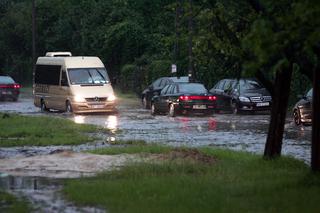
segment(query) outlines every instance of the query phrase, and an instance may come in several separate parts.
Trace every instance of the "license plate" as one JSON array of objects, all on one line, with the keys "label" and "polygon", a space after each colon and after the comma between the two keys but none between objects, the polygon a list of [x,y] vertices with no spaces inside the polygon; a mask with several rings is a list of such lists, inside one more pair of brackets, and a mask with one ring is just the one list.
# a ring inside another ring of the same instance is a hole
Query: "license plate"
[{"label": "license plate", "polygon": [[13,93],[10,91],[2,91],[2,94],[5,95],[11,95]]},{"label": "license plate", "polygon": [[261,103],[257,103],[256,106],[258,107],[265,106],[269,106],[269,102],[263,102]]},{"label": "license plate", "polygon": [[193,109],[206,109],[206,105],[193,105]]},{"label": "license plate", "polygon": [[104,105],[92,105],[91,107],[95,109],[105,108],[104,107]]}]

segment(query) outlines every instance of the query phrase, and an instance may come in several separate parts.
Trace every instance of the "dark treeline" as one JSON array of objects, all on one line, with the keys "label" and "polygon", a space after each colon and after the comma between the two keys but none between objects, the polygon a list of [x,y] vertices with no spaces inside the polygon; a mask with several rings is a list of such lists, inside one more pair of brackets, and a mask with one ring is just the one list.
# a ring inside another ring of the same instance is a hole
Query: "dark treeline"
[{"label": "dark treeline", "polygon": [[[274,80],[276,71],[281,65],[291,60],[293,64],[292,91],[293,97],[304,92],[312,84],[301,70],[312,69],[316,61],[309,47],[317,39],[319,7],[317,1],[265,0],[128,0],[36,0],[36,42],[37,56],[41,56],[50,51],[70,51],[75,55],[98,55],[106,65],[111,77],[117,80],[117,85],[123,89],[138,92],[153,80],[164,75],[170,75],[171,64],[177,64],[179,75],[187,75],[190,56],[188,45],[191,33],[192,47],[192,61],[197,79],[202,82],[209,88],[220,79],[225,77],[254,76],[259,75],[266,79],[266,85]],[[28,0],[0,0],[0,73],[12,75],[17,81],[27,84],[32,82],[32,39],[31,22],[32,2]],[[288,59],[287,51],[294,51],[294,58],[301,57],[299,61]]]}]

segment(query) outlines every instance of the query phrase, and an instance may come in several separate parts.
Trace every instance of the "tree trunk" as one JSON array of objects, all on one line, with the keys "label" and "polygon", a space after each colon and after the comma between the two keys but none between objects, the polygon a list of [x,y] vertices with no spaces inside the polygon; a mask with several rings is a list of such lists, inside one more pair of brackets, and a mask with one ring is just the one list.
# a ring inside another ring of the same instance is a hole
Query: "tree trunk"
[{"label": "tree trunk", "polygon": [[282,65],[276,74],[274,93],[272,106],[271,113],[271,119],[266,143],[264,153],[264,158],[273,158],[277,157],[281,155],[282,143],[284,128],[287,108],[290,90],[290,86],[292,73],[292,63],[288,66]]},{"label": "tree trunk", "polygon": [[312,136],[311,155],[311,167],[313,171],[320,171],[320,110],[319,112],[320,106],[320,69],[319,61],[320,57],[319,48],[317,52],[316,50],[316,53],[318,57],[318,63],[316,67],[316,69],[314,69],[313,86],[313,91],[312,118]]}]

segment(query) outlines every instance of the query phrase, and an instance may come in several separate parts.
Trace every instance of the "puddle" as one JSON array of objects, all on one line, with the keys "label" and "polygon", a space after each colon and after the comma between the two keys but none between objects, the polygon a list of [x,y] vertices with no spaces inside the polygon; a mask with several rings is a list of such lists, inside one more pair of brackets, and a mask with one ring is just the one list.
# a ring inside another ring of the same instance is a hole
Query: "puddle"
[{"label": "puddle", "polygon": [[0,188],[16,196],[27,200],[31,204],[32,212],[60,212],[73,213],[77,212],[96,213],[102,213],[107,211],[94,207],[78,207],[71,203],[64,200],[60,191],[62,188],[63,181],[60,179],[53,179],[34,177],[16,177],[8,175],[4,173],[0,173]]}]

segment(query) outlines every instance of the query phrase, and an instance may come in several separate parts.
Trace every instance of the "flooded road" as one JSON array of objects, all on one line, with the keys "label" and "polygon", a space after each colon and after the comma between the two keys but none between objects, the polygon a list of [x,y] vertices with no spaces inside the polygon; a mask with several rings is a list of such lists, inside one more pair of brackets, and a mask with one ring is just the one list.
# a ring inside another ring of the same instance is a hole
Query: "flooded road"
[{"label": "flooded road", "polygon": [[[29,115],[38,115],[59,116],[67,118],[77,123],[85,123],[99,125],[111,130],[111,134],[103,139],[104,141],[111,140],[142,140],[149,142],[160,143],[177,146],[186,146],[190,147],[209,146],[220,147],[259,153],[263,153],[264,149],[269,122],[269,114],[240,115],[226,114],[216,114],[212,116],[190,116],[188,117],[180,116],[173,118],[163,115],[152,116],[149,110],[142,109],[139,101],[130,99],[126,100],[121,100],[118,107],[119,113],[115,115],[110,114],[70,115],[55,112],[41,113],[39,108],[34,107],[32,98],[30,93],[23,94],[18,102],[0,102],[0,111],[4,112],[16,112]],[[289,155],[309,163],[310,161],[311,127],[296,127],[292,121],[292,118],[288,114],[285,129],[282,154]],[[0,158],[4,158],[6,153],[13,153],[27,155],[34,152],[37,154],[44,153],[58,149],[62,149],[65,147],[37,148],[30,148],[22,147],[18,152],[16,148],[0,149]],[[105,146],[103,141],[90,146],[86,145],[67,147],[67,149],[77,151],[98,147]]]}]

